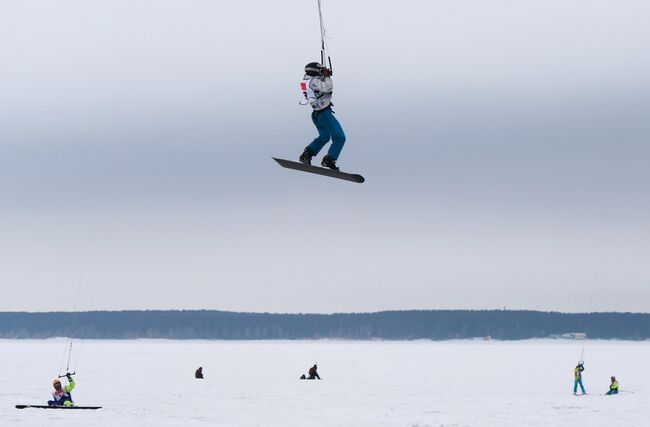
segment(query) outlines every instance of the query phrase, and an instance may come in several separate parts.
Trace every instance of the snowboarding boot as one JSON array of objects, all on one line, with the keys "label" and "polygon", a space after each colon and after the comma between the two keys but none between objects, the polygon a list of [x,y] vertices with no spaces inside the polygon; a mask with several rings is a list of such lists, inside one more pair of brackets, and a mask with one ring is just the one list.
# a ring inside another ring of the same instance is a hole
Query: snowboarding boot
[{"label": "snowboarding boot", "polygon": [[332,159],[329,155],[327,155],[323,157],[321,164],[324,167],[328,168],[332,170],[339,171],[339,169],[336,165],[336,160]]},{"label": "snowboarding boot", "polygon": [[300,162],[307,165],[311,165],[311,161],[313,157],[316,154],[308,147],[306,147],[303,152],[300,156],[299,158],[299,162]]}]

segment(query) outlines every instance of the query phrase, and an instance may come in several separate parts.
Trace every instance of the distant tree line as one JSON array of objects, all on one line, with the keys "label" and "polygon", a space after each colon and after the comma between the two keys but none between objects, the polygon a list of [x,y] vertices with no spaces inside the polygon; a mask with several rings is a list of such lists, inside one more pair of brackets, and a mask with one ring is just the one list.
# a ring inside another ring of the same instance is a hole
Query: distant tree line
[{"label": "distant tree line", "polygon": [[245,313],[203,310],[189,311],[111,311],[30,313],[26,312],[0,312],[0,338],[34,338],[71,337],[89,339],[129,339],[144,338],[249,340],[258,339],[305,339],[404,340],[423,339],[440,340],[485,337],[502,340],[516,340],[557,336],[571,332],[585,332],[588,338],[643,340],[650,338],[650,313],[569,313],[503,310],[431,310],[389,311],[368,313],[300,314]]}]

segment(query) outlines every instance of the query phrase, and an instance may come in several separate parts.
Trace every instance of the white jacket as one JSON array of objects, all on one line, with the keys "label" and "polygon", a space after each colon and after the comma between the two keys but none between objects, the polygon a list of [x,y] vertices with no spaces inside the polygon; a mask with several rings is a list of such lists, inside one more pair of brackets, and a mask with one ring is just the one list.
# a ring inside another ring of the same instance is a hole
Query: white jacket
[{"label": "white jacket", "polygon": [[332,102],[333,83],[331,77],[314,76],[316,77],[309,76],[305,76],[301,84],[302,91],[314,111],[320,111],[330,106]]}]

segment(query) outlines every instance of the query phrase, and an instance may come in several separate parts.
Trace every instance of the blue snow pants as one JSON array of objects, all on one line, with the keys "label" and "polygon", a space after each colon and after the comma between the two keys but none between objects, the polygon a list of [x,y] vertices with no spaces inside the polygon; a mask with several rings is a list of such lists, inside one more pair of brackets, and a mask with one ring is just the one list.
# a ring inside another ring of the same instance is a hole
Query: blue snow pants
[{"label": "blue snow pants", "polygon": [[318,131],[319,136],[312,141],[308,146],[315,155],[332,139],[332,143],[327,153],[332,160],[337,160],[346,141],[346,137],[340,124],[333,114],[331,106],[319,111],[313,111],[311,116],[312,120]]},{"label": "blue snow pants", "polygon": [[583,394],[585,393],[585,389],[582,382],[582,381],[581,377],[580,379],[576,379],[574,382],[574,388],[573,390],[574,394],[578,392],[577,391],[578,385],[579,385]]}]

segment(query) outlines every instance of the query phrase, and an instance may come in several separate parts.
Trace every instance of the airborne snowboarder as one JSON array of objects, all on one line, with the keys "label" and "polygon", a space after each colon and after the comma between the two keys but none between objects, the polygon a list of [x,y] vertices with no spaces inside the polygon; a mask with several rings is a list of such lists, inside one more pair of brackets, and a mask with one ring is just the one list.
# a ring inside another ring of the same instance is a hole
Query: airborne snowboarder
[{"label": "airborne snowboarder", "polygon": [[[333,92],[332,73],[332,63],[327,46],[325,29],[321,5],[321,0],[318,0],[318,10],[320,25],[321,53],[320,62],[310,62],[305,66],[303,79],[300,84],[304,99],[300,101],[300,105],[310,105],[312,109],[311,118],[318,132],[318,136],[304,149],[297,162],[279,158],[273,157],[276,162],[285,168],[326,176],[358,183],[363,183],[366,179],[358,174],[345,173],[340,171],[337,162],[346,140],[345,134],[332,109],[332,96]],[[311,165],[312,159],[331,141],[327,154],[321,160],[321,167]]]},{"label": "airborne snowboarder", "polygon": [[311,161],[331,139],[332,143],[327,153],[321,161],[321,166],[338,171],[336,162],[346,141],[346,136],[332,109],[332,102],[333,84],[331,76],[331,70],[318,62],[311,62],[304,67],[305,74],[301,83],[301,88],[305,99],[304,104],[309,104],[312,108],[311,118],[318,132],[318,136],[305,148],[299,159],[301,163],[311,165]]}]

